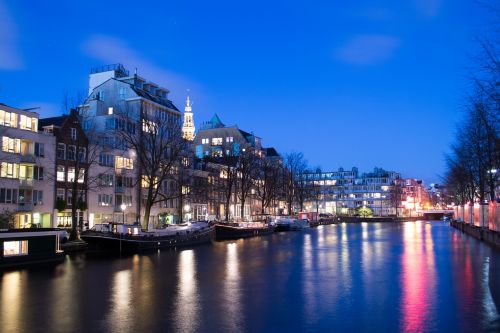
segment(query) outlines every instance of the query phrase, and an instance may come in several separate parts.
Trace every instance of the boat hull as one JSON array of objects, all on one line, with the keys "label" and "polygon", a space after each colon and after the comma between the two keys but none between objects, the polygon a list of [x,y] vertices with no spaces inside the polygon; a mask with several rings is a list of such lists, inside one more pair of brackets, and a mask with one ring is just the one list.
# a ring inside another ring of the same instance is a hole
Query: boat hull
[{"label": "boat hull", "polygon": [[196,231],[186,235],[158,236],[139,236],[119,235],[110,233],[90,232],[81,235],[81,238],[88,243],[87,253],[131,253],[155,250],[182,247],[191,246],[211,242],[214,237],[214,226],[204,230]]},{"label": "boat hull", "polygon": [[273,227],[237,227],[219,224],[215,226],[215,234],[216,240],[226,240],[244,238],[267,235],[273,233],[274,229]]}]

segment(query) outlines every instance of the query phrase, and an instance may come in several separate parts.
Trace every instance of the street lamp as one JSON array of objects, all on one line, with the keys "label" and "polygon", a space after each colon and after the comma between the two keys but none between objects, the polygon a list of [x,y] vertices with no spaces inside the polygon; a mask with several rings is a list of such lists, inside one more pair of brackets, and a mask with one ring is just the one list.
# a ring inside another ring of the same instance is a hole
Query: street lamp
[{"label": "street lamp", "polygon": [[122,209],[123,219],[123,224],[125,224],[125,213],[126,207],[125,203],[123,203],[120,205],[121,211]]}]

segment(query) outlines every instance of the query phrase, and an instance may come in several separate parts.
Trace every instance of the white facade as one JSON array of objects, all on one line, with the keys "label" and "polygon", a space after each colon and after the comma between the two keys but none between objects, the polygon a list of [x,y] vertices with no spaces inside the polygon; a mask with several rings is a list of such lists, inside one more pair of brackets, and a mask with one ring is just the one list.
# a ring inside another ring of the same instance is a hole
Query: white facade
[{"label": "white facade", "polygon": [[[120,65],[103,68],[104,72],[97,70],[92,70],[89,79],[89,95],[83,105],[78,108],[84,130],[88,133],[90,127],[95,133],[88,138],[99,142],[100,156],[98,165],[92,165],[89,171],[89,179],[99,179],[100,185],[98,191],[88,191],[88,213],[89,227],[96,223],[111,221],[120,222],[124,221],[130,223],[140,220],[144,213],[144,206],[141,201],[143,194],[140,189],[141,184],[139,170],[134,151],[125,147],[119,140],[116,131],[123,125],[120,115],[126,113],[129,119],[138,119],[132,130],[141,131],[140,110],[152,115],[157,114],[180,122],[181,114],[168,98],[168,90],[144,79],[137,75],[129,76],[127,71]],[[151,212],[151,222],[168,219],[170,223],[177,212],[175,199],[153,205]],[[124,212],[121,208],[122,202],[126,207]]]},{"label": "white facade", "polygon": [[15,213],[15,227],[19,228],[32,227],[55,227],[54,210],[54,179],[50,176],[55,162],[55,144],[56,140],[53,135],[38,132],[38,113],[19,109],[0,104],[0,136],[2,145],[0,153],[0,211]]}]

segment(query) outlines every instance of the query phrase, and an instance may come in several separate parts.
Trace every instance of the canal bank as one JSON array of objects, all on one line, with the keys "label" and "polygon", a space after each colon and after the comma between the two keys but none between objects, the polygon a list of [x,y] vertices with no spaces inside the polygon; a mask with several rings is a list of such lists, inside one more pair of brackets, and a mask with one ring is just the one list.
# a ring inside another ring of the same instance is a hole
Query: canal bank
[{"label": "canal bank", "polygon": [[488,244],[500,250],[500,232],[499,232],[485,228],[483,228],[463,222],[458,221],[454,220],[450,222],[451,226],[479,240],[483,241]]}]

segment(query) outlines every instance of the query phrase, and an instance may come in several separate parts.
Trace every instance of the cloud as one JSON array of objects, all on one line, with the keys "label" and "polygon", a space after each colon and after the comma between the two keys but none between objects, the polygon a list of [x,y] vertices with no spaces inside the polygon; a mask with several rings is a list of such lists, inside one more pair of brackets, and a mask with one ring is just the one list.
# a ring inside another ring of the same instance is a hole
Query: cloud
[{"label": "cloud", "polygon": [[371,65],[383,62],[392,57],[400,43],[399,39],[393,36],[383,35],[357,35],[352,38],[344,45],[337,50],[336,55],[339,59],[347,63],[357,65]]},{"label": "cloud", "polygon": [[430,18],[437,16],[441,7],[442,3],[442,0],[414,0],[415,5],[418,11],[424,16]]},{"label": "cloud", "polygon": [[0,70],[15,70],[22,69],[23,63],[17,44],[17,27],[8,10],[6,5],[0,0]]},{"label": "cloud", "polygon": [[82,47],[84,52],[89,56],[105,64],[121,63],[132,72],[137,68],[138,74],[146,79],[161,85],[168,89],[182,101],[188,89],[196,93],[201,89],[197,83],[183,76],[158,66],[147,60],[139,53],[122,40],[111,36],[101,35],[94,35],[83,43]]}]

